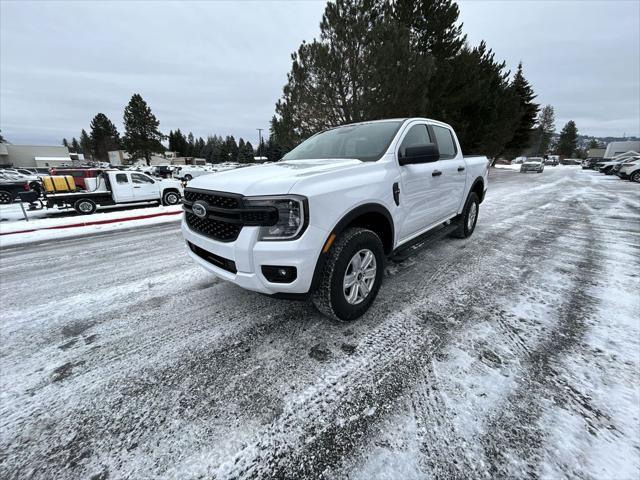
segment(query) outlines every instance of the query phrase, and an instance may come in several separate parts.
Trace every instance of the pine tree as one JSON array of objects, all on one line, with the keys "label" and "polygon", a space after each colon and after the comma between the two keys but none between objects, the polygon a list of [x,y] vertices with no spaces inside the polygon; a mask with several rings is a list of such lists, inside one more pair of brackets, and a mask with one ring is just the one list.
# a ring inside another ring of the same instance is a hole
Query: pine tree
[{"label": "pine tree", "polygon": [[238,154],[237,161],[240,163],[246,163],[245,154],[245,143],[242,137],[241,137],[238,142]]},{"label": "pine tree", "polygon": [[3,137],[1,133],[0,134],[0,143],[6,143],[6,141],[4,137]]},{"label": "pine tree", "polygon": [[541,111],[536,122],[536,127],[535,134],[537,138],[537,143],[536,154],[543,155],[547,153],[550,150],[551,140],[555,131],[555,117],[554,108],[550,105],[546,105]]},{"label": "pine tree", "polygon": [[109,157],[107,152],[115,150],[119,150],[121,147],[120,137],[116,127],[104,113],[98,113],[93,119],[90,124],[91,132],[90,136],[93,156],[96,161],[108,162]]},{"label": "pine tree", "polygon": [[244,146],[244,156],[243,154],[246,163],[250,163],[254,162],[255,153],[254,149],[252,145],[249,141],[247,141]]},{"label": "pine tree", "polygon": [[86,158],[91,158],[93,146],[92,141],[90,137],[84,129],[82,129],[81,132],[78,151],[75,152],[84,154]]},{"label": "pine tree", "polygon": [[149,165],[151,156],[153,153],[165,151],[165,149],[161,142],[165,136],[158,130],[159,122],[153,114],[144,99],[138,94],[134,94],[131,99],[124,112],[124,119],[125,131],[123,142],[125,148],[133,160],[145,158],[147,165]]},{"label": "pine tree", "polygon": [[62,145],[68,148],[69,148],[69,144],[66,138],[63,138],[62,143]]},{"label": "pine tree", "polygon": [[70,152],[77,153],[82,153],[82,151],[80,145],[75,137],[73,137],[69,148]]},{"label": "pine tree", "polygon": [[235,139],[232,134],[231,136],[227,136],[226,144],[226,148],[228,153],[228,161],[237,162],[238,158],[239,149]]},{"label": "pine tree", "polygon": [[565,125],[561,131],[557,147],[557,152],[560,156],[571,158],[577,147],[578,131],[574,121],[570,120]]},{"label": "pine tree", "polygon": [[517,96],[519,103],[519,118],[512,140],[504,147],[514,156],[520,155],[529,145],[532,137],[533,129],[539,109],[539,105],[533,102],[536,96],[528,82],[525,78],[523,72],[522,62],[520,62],[511,86]]},{"label": "pine tree", "polygon": [[287,151],[309,135],[328,127],[358,121],[392,117],[423,116],[437,118],[451,124],[455,128],[464,149],[493,156],[499,155],[513,138],[521,116],[519,99],[509,81],[505,63],[496,61],[493,53],[484,42],[473,48],[465,46],[465,37],[458,22],[459,10],[452,0],[337,0],[327,4],[322,20],[319,39],[303,43],[292,56],[292,66],[281,98],[276,105],[276,116],[272,119],[270,132],[275,142]]}]

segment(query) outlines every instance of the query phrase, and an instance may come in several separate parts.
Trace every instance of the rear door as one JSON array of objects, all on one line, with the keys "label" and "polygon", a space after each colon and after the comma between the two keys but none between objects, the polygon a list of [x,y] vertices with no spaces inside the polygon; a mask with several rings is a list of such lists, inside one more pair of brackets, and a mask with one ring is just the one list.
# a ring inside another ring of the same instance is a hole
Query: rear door
[{"label": "rear door", "polygon": [[115,202],[125,202],[134,201],[134,198],[132,184],[130,174],[126,173],[115,173],[110,180],[113,198]]},{"label": "rear door", "polygon": [[440,209],[439,211],[441,218],[447,219],[457,215],[463,205],[465,192],[467,175],[466,166],[461,150],[458,145],[453,131],[449,128],[443,125],[431,124],[430,129],[431,135],[434,139],[440,154],[440,161],[438,162],[438,170],[442,173],[438,176],[439,180],[434,186],[439,192],[438,196],[440,204]]},{"label": "rear door", "polygon": [[142,201],[149,200],[157,200],[160,198],[159,193],[159,187],[157,182],[146,175],[142,173],[131,173],[131,177],[133,186],[133,191],[134,199]]},{"label": "rear door", "polygon": [[[401,189],[400,204],[404,212],[404,220],[400,228],[400,241],[406,240],[419,233],[440,220],[442,215],[442,208],[440,200],[441,190],[439,186],[441,179],[435,172],[441,170],[440,161],[399,166],[401,174]],[[396,153],[397,158],[403,157],[407,147],[435,143],[425,121],[417,121],[410,124],[403,134]]]}]

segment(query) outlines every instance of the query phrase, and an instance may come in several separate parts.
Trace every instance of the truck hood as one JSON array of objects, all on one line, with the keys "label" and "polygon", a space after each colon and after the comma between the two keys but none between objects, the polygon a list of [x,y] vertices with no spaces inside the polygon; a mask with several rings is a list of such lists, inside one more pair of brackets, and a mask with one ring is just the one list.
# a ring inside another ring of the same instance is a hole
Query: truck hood
[{"label": "truck hood", "polygon": [[301,179],[356,167],[364,163],[358,159],[314,159],[312,160],[291,160],[234,169],[198,177],[189,182],[188,187],[235,193],[245,195],[275,195],[288,193],[297,182]]}]

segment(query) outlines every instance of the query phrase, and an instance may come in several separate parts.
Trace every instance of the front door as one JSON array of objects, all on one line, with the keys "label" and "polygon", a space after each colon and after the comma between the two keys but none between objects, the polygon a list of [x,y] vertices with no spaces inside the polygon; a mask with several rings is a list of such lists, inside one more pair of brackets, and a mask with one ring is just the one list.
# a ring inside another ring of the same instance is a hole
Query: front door
[{"label": "front door", "polygon": [[145,174],[139,173],[132,173],[131,175],[133,186],[133,191],[134,199],[142,201],[149,200],[159,200],[159,190],[158,183]]},{"label": "front door", "polygon": [[[442,190],[440,186],[442,179],[437,173],[441,170],[441,161],[400,166],[401,174],[401,188],[400,205],[404,212],[404,220],[400,228],[400,241],[407,239],[441,220],[443,209],[440,197]],[[398,158],[404,156],[407,147],[434,143],[425,123],[416,123],[409,127],[400,143],[398,150]]]}]

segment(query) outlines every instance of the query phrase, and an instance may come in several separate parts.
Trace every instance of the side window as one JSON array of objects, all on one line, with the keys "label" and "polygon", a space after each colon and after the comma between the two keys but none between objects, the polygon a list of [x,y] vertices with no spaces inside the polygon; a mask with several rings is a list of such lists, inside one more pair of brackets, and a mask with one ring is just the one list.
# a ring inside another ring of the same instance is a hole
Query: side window
[{"label": "side window", "polygon": [[126,184],[128,183],[128,179],[126,174],[116,174],[116,182],[119,184]]},{"label": "side window", "polygon": [[400,144],[399,151],[400,156],[404,158],[406,148],[414,146],[427,144],[432,143],[426,124],[419,124],[411,127]]},{"label": "side window", "polygon": [[136,184],[142,184],[147,183],[151,184],[155,182],[145,175],[138,173],[133,173],[131,174],[132,180],[132,182]]},{"label": "side window", "polygon": [[444,159],[450,159],[455,157],[457,152],[454,140],[450,130],[446,128],[439,126],[433,125],[432,127],[436,140],[441,158]]}]

